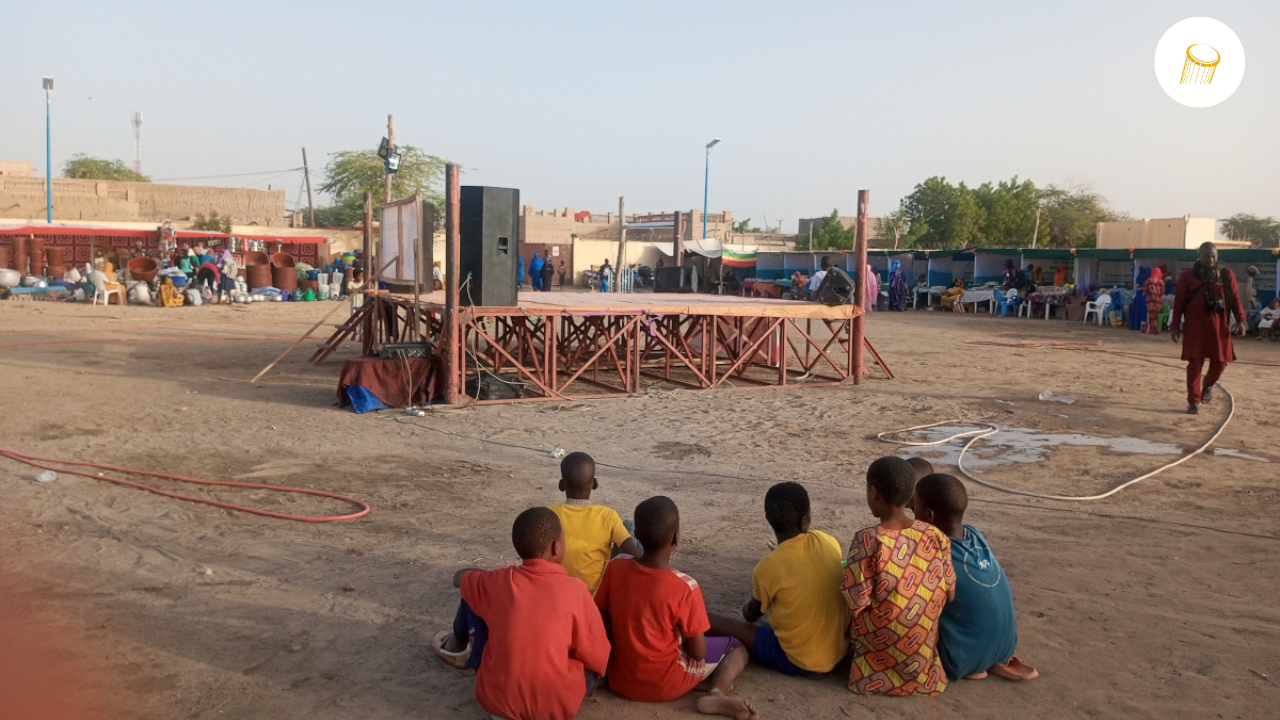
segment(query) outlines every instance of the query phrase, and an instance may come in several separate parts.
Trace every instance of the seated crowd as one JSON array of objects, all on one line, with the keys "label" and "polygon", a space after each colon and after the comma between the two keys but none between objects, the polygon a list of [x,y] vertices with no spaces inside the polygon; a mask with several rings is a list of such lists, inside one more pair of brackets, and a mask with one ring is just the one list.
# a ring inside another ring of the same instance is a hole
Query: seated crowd
[{"label": "seated crowd", "polygon": [[983,679],[989,674],[1012,680],[1032,680],[1038,673],[1014,656],[1018,632],[1008,579],[980,531],[963,523],[968,494],[958,478],[937,472],[923,459],[879,458],[867,469],[866,503],[877,522],[854,533],[846,554],[833,536],[811,528],[810,498],[802,484],[777,483],[764,494],[764,516],[777,542],[752,572],[752,594],[737,617],[707,611],[699,582],[672,566],[682,535],[677,503],[665,496],[650,497],[635,508],[633,533],[615,510],[591,504],[591,492],[599,486],[592,457],[575,451],[561,463],[563,504],[526,509],[515,519],[511,538],[522,564],[494,570],[463,568],[453,578],[462,595],[453,626],[432,638],[435,654],[453,666],[476,670],[475,697],[484,710],[500,720],[564,719],[573,717],[600,682],[631,702],[664,702],[698,691],[697,710],[747,720],[759,716],[752,704],[729,693],[749,662],[804,679],[822,678],[847,662],[849,690],[860,694],[937,695],[958,678]]}]

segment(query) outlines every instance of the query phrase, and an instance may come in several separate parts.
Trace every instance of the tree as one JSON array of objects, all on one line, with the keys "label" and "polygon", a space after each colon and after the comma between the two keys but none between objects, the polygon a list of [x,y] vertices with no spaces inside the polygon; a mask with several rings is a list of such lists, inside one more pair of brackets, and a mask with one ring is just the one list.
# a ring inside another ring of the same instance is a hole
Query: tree
[{"label": "tree", "polygon": [[201,214],[195,215],[192,219],[192,229],[195,230],[217,232],[230,234],[232,229],[232,222],[230,216],[220,216],[216,210],[212,210],[208,216]]},{"label": "tree", "polygon": [[987,181],[973,191],[975,200],[983,210],[983,221],[977,245],[988,247],[1020,247],[1029,245],[1035,230],[1035,219],[1038,196],[1036,186],[1030,181],[1020,181],[1016,176],[1008,181],[1002,181],[994,186]]},{"label": "tree", "polygon": [[63,165],[63,176],[67,178],[122,181],[143,182],[151,182],[148,177],[138,173],[127,166],[120,159],[108,160],[77,153]]},{"label": "tree", "polygon": [[975,197],[975,193],[962,183],[958,186],[952,186],[942,177],[934,176],[917,185],[909,196],[903,200],[901,205],[912,228],[920,230],[913,240],[916,246],[930,248],[962,248],[979,244],[985,213]]},{"label": "tree", "polygon": [[880,232],[878,239],[881,244],[886,246],[892,241],[892,249],[911,247],[916,241],[925,228],[922,224],[913,225],[904,207],[900,205],[898,209],[882,218],[880,222]]},{"label": "tree", "polygon": [[838,209],[833,209],[832,213],[813,229],[812,237],[811,250],[831,249],[836,250],[847,250],[852,248],[856,234],[856,228],[852,227],[845,229],[839,218]]},{"label": "tree", "polygon": [[753,233],[758,233],[763,231],[758,227],[752,226],[750,217],[733,223],[733,232],[738,234]]},{"label": "tree", "polygon": [[1106,199],[1094,191],[1088,183],[1069,180],[1064,187],[1049,185],[1038,193],[1042,211],[1040,236],[1044,246],[1065,248],[1093,246],[1096,241],[1096,223],[1129,219],[1127,214],[1113,211],[1106,206]]},{"label": "tree", "polygon": [[[374,150],[361,151],[341,151],[332,153],[325,169],[325,182],[319,186],[319,190],[330,195],[334,202],[330,207],[316,209],[317,219],[326,218],[328,226],[354,226],[363,222],[363,194],[368,191],[373,195],[375,215],[383,203],[385,170],[383,161]],[[442,224],[444,207],[443,186],[445,160],[425,153],[415,146],[405,145],[397,148],[401,154],[398,172],[392,175],[392,198],[401,198],[420,191],[436,208],[436,223],[438,228]]]},{"label": "tree", "polygon": [[1221,222],[1221,232],[1232,240],[1249,242],[1256,247],[1280,247],[1280,223],[1273,217],[1261,218],[1247,213],[1239,213]]}]

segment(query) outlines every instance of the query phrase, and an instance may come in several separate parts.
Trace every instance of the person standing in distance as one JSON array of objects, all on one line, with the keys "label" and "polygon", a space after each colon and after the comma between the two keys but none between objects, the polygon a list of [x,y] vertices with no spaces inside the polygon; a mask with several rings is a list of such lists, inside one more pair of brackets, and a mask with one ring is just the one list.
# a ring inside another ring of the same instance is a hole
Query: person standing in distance
[{"label": "person standing in distance", "polygon": [[[1174,342],[1182,342],[1181,358],[1187,362],[1188,414],[1196,414],[1200,403],[1211,401],[1213,386],[1218,382],[1227,364],[1236,360],[1231,335],[1244,336],[1246,328],[1246,318],[1237,281],[1232,270],[1219,264],[1216,244],[1206,241],[1199,247],[1199,258],[1193,267],[1183,271],[1177,281],[1171,324],[1171,335]],[[1202,381],[1201,372],[1207,360],[1209,368]],[[1233,331],[1229,325],[1232,318],[1237,322]]]}]

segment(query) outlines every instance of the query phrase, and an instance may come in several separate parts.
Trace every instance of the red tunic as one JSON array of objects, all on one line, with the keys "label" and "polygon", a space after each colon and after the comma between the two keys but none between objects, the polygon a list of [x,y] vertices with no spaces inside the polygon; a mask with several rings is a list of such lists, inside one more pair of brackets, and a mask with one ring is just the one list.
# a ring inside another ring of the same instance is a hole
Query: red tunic
[{"label": "red tunic", "polygon": [[1180,327],[1184,333],[1181,356],[1183,360],[1214,360],[1227,363],[1235,360],[1228,315],[1234,315],[1237,323],[1245,322],[1245,316],[1235,275],[1230,269],[1225,269],[1226,312],[1210,312],[1206,304],[1204,282],[1196,276],[1194,269],[1187,269],[1182,272],[1177,282],[1171,328],[1176,332]]}]

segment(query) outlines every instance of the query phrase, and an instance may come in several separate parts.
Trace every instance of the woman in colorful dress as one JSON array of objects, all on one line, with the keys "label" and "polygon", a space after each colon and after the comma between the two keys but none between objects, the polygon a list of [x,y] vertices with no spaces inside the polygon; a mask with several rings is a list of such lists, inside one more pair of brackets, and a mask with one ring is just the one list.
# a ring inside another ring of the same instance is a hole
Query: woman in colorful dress
[{"label": "woman in colorful dress", "polygon": [[1152,268],[1150,276],[1144,284],[1143,288],[1147,307],[1147,321],[1144,333],[1159,335],[1159,315],[1162,309],[1165,292],[1165,285],[1162,273],[1160,268]]}]

